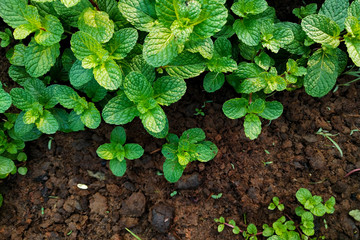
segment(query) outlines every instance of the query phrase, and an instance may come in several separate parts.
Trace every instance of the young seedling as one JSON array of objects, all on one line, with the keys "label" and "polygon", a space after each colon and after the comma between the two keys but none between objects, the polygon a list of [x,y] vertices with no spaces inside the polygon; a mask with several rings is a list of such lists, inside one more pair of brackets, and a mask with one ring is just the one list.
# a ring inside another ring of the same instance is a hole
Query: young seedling
[{"label": "young seedling", "polygon": [[218,151],[216,145],[209,141],[205,141],[206,136],[203,130],[199,128],[193,128],[185,131],[180,138],[174,134],[168,134],[167,139],[168,143],[162,146],[162,153],[166,159],[163,165],[163,170],[165,178],[170,182],[175,182],[179,180],[183,173],[183,172],[187,165],[189,163],[197,160],[203,162],[207,162],[213,159],[216,155]]},{"label": "young seedling", "polygon": [[221,193],[218,194],[214,195],[216,194],[210,196],[214,199],[220,199],[221,198],[223,194]]},{"label": "young seedling", "polygon": [[139,237],[129,229],[127,228],[125,228],[135,239],[140,240],[142,239]]},{"label": "young seedling", "polygon": [[141,157],[144,152],[143,148],[139,145],[130,143],[131,144],[125,144],[126,140],[126,134],[124,128],[120,127],[115,127],[111,133],[110,139],[110,143],[105,143],[107,144],[100,145],[96,152],[101,159],[110,160],[109,165],[110,169],[114,175],[119,177],[124,175],[126,170],[126,159],[131,160],[137,159]]},{"label": "young seedling", "polygon": [[268,209],[271,210],[275,210],[276,208],[280,211],[283,211],[284,210],[284,206],[282,203],[281,205],[278,197],[273,197],[272,200],[273,201],[269,204]]},{"label": "young seedling", "polygon": [[221,217],[218,219],[214,219],[215,222],[219,224],[217,229],[219,233],[223,231],[225,228],[225,226],[232,228],[232,232],[237,235],[238,234],[242,233],[243,237],[247,240],[256,240],[258,239],[257,236],[262,234],[262,232],[259,232],[254,224],[249,224],[246,229],[247,230],[242,230],[237,226],[235,221],[233,220],[231,220],[227,223],[224,218],[225,217]]},{"label": "young seedling", "polygon": [[341,157],[343,157],[343,152],[339,145],[330,137],[336,136],[339,134],[332,134],[327,131],[322,129],[321,127],[316,133],[317,134],[322,136],[326,138],[332,142],[335,147],[336,147],[339,152]]}]

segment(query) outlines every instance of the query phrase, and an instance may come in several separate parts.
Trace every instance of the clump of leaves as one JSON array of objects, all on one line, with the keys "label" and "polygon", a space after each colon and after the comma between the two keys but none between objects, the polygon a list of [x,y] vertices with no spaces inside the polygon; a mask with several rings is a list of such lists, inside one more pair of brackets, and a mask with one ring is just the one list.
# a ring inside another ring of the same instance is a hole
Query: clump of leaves
[{"label": "clump of leaves", "polygon": [[166,159],[163,165],[163,169],[165,178],[170,182],[174,182],[178,181],[181,177],[185,168],[189,163],[197,160],[203,162],[207,162],[213,159],[217,155],[218,150],[215,144],[209,141],[205,141],[206,136],[203,130],[199,128],[192,128],[184,131],[180,138],[174,134],[168,134],[167,139],[168,143],[163,145],[161,151]]},{"label": "clump of leaves", "polygon": [[126,140],[126,134],[124,128],[120,127],[115,127],[111,133],[110,139],[110,143],[105,143],[107,144],[100,145],[96,152],[99,157],[106,160],[110,160],[109,165],[110,169],[114,175],[119,177],[124,175],[126,170],[126,159],[131,160],[138,159],[143,155],[144,151],[142,147],[138,144],[130,143],[125,144]]},{"label": "clump of leaves", "polygon": [[247,240],[258,240],[257,235],[261,235],[261,233],[258,233],[256,226],[253,224],[249,224],[246,229],[247,230],[241,230],[236,224],[235,220],[232,219],[227,222],[226,222],[224,217],[220,217],[219,219],[215,218],[214,221],[219,224],[217,229],[219,233],[223,231],[225,228],[225,226],[232,228],[232,232],[237,235],[238,234],[242,233],[243,237]]},{"label": "clump of leaves", "polygon": [[272,200],[273,201],[269,204],[268,209],[271,210],[275,210],[277,208],[279,211],[283,211],[284,209],[284,205],[280,203],[280,201],[278,197],[273,197]]}]

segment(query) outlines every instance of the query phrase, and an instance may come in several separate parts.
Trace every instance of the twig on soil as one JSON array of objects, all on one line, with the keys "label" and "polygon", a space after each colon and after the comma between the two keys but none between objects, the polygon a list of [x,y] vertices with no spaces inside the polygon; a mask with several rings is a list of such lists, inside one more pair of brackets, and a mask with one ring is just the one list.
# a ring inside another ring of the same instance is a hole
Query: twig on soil
[{"label": "twig on soil", "polygon": [[151,154],[151,155],[160,151],[161,151],[161,148],[159,148],[155,150],[149,153]]},{"label": "twig on soil", "polygon": [[353,173],[356,172],[360,171],[360,168],[356,169],[355,169],[351,171],[344,176],[344,178],[347,177]]}]

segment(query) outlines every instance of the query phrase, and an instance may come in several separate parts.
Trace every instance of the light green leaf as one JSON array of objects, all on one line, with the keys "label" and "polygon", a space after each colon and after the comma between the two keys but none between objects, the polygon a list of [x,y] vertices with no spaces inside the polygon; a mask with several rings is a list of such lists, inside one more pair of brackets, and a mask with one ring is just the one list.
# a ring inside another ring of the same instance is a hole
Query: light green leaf
[{"label": "light green leaf", "polygon": [[114,143],[124,145],[126,141],[126,133],[124,128],[119,126],[118,126],[114,128],[111,133],[110,138],[111,143]]},{"label": "light green leaf", "polygon": [[71,49],[76,57],[77,59],[81,60],[92,55],[96,56],[101,60],[109,54],[106,50],[104,50],[99,42],[94,38],[90,35],[84,32],[78,31],[72,35],[71,42]]},{"label": "light green leaf", "polygon": [[111,170],[114,175],[120,177],[124,175],[126,171],[126,160],[120,161],[117,159],[113,159],[109,161],[109,166]]},{"label": "light green leaf", "polygon": [[205,133],[201,128],[192,128],[183,132],[180,138],[180,141],[184,141],[185,140],[190,142],[191,143],[196,143],[202,141],[206,138]]},{"label": "light green leaf", "polygon": [[140,73],[136,72],[130,72],[126,77],[124,81],[124,91],[126,95],[131,101],[135,102],[139,102],[153,96],[154,92],[150,82],[147,80],[145,76]]},{"label": "light green leaf", "polygon": [[180,165],[176,157],[172,159],[166,158],[165,163],[164,161],[163,168],[164,176],[166,180],[172,183],[177,182],[181,177],[183,173],[184,169],[184,167]]},{"label": "light green leaf", "polygon": [[12,65],[9,68],[8,73],[11,79],[20,84],[21,85],[25,82],[33,78],[26,72],[26,71],[25,67]]},{"label": "light green leaf", "polygon": [[261,77],[257,77],[255,78],[248,78],[243,81],[240,86],[239,91],[242,93],[250,94],[251,93],[257,92],[265,88],[267,85],[266,81]]},{"label": "light green leaf", "polygon": [[204,76],[203,86],[205,91],[210,93],[219,90],[223,85],[225,81],[225,76],[223,73],[209,72]]},{"label": "light green leaf", "polygon": [[256,235],[257,233],[257,229],[255,225],[253,224],[249,224],[247,227],[247,231],[249,234]]},{"label": "light green leaf", "polygon": [[8,28],[6,28],[2,33],[0,30],[0,37],[1,41],[0,46],[4,48],[8,46],[10,44],[12,37],[12,31]]},{"label": "light green leaf", "polygon": [[233,27],[239,39],[247,45],[250,46],[257,46],[260,42],[261,37],[261,33],[259,27],[258,22],[252,19],[239,19],[234,22],[234,23]]},{"label": "light green leaf", "polygon": [[360,19],[360,2],[358,1],[353,1],[348,9],[348,16],[352,16],[356,17],[359,21]]},{"label": "light green leaf", "polygon": [[326,213],[331,214],[333,214],[335,210],[334,205],[335,207],[336,201],[334,197],[330,197],[328,200],[328,201],[325,202]]},{"label": "light green leaf", "polygon": [[14,163],[11,159],[1,156],[0,157],[0,175],[4,175],[6,176],[13,171],[16,167]]},{"label": "light green leaf", "polygon": [[300,19],[302,19],[307,16],[313,14],[315,14],[317,11],[317,5],[316,3],[312,3],[305,6],[300,6],[302,7],[293,9],[292,13],[297,17]]},{"label": "light green leaf", "polygon": [[298,201],[302,204],[305,204],[307,200],[311,198],[312,196],[311,192],[307,189],[303,188],[300,188],[296,193],[296,197]]},{"label": "light green leaf", "polygon": [[177,13],[178,15],[179,13],[175,11],[179,11],[180,3],[179,1],[165,0],[156,0],[155,9],[156,9],[156,13],[159,19],[160,23],[162,23],[165,27],[170,28],[171,24],[176,20],[178,19]]},{"label": "light green leaf", "polygon": [[[15,134],[17,137],[22,138],[29,134],[35,128],[35,124],[25,124],[23,120],[23,118],[25,113],[23,110],[18,116],[15,122],[14,128]],[[32,139],[33,140],[37,138]]]},{"label": "light green leaf", "polygon": [[106,143],[101,145],[97,148],[96,152],[99,157],[106,160],[110,160],[115,158],[115,153],[116,151],[114,147],[115,145],[111,143]]},{"label": "light green leaf", "polygon": [[166,123],[164,128],[163,130],[159,132],[155,132],[151,131],[144,126],[145,130],[152,136],[156,138],[160,138],[159,139],[167,137],[167,136],[169,132],[169,126],[168,119],[166,119]]},{"label": "light green leaf", "polygon": [[44,110],[43,114],[38,120],[36,123],[37,128],[42,132],[48,134],[53,134],[59,129],[59,125],[56,119],[48,110]]},{"label": "light green leaf", "polygon": [[140,119],[141,119],[144,126],[151,131],[156,133],[160,132],[165,128],[166,122],[166,116],[164,112],[160,106],[156,106],[155,108],[149,110],[145,113],[140,115]]},{"label": "light green leaf", "polygon": [[276,24],[281,28],[287,28],[291,30],[293,34],[294,38],[294,40],[290,43],[283,46],[282,47],[289,52],[293,54],[299,55],[303,55],[308,53],[310,50],[308,46],[305,46],[304,42],[306,37],[306,34],[302,29],[300,24],[289,22],[282,22]]},{"label": "light green leaf", "polygon": [[78,27],[78,23],[79,17],[85,9],[90,8],[88,7],[93,7],[90,1],[86,0],[64,0],[67,1],[77,1],[78,3],[72,7],[68,7],[59,1],[54,1],[52,4],[59,17],[62,21],[63,22],[73,27]]},{"label": "light green leaf", "polygon": [[349,56],[356,66],[360,67],[360,40],[359,40],[356,38],[345,37],[344,36],[345,42]]},{"label": "light green leaf", "polygon": [[189,38],[191,39],[185,43],[185,47],[187,51],[194,53],[200,53],[203,57],[207,59],[211,59],[213,57],[214,47],[213,40],[212,42],[211,38],[201,39],[193,39]]},{"label": "light green leaf", "polygon": [[122,74],[119,66],[114,60],[110,59],[95,68],[94,68],[93,72],[95,80],[99,83],[99,85],[103,87],[108,90],[115,90],[119,88],[121,86],[122,82]]},{"label": "light green leaf", "polygon": [[177,45],[175,42],[175,37],[173,33],[169,29],[163,28],[155,28],[149,33],[145,39],[143,52],[145,60],[151,65],[155,67],[158,67],[166,65],[172,61],[178,54],[177,49]]},{"label": "light green leaf", "polygon": [[49,46],[43,46],[33,42],[28,45],[25,51],[25,67],[27,72],[33,77],[38,77],[42,76],[47,73],[50,69],[56,62],[56,60],[60,54],[60,45],[59,43]]},{"label": "light green leaf", "polygon": [[261,52],[259,55],[254,58],[255,63],[260,67],[266,71],[272,66],[274,61],[269,55],[264,52]]},{"label": "light green leaf", "polygon": [[235,119],[243,117],[247,114],[247,108],[249,104],[247,99],[243,98],[233,98],[235,99],[231,99],[225,102],[222,108],[223,111],[226,116],[231,119]]},{"label": "light green leaf", "polygon": [[261,122],[258,116],[254,114],[247,114],[244,121],[244,128],[245,134],[248,138],[252,140],[256,139],[261,132]]},{"label": "light green leaf", "polygon": [[183,25],[183,23],[179,20],[175,20],[170,27],[171,32],[174,34],[176,41],[177,44],[184,44],[189,38],[193,30],[193,26],[192,25],[188,26],[189,25]]},{"label": "light green leaf", "polygon": [[26,24],[21,25],[15,29],[13,33],[14,39],[20,39],[18,40],[24,39],[33,32],[35,32],[38,28],[37,26],[30,23],[26,23]]},{"label": "light green leaf", "polygon": [[260,113],[258,115],[266,119],[271,120],[278,119],[276,118],[280,117],[283,112],[283,106],[280,102],[276,101],[272,101],[270,102],[266,102],[265,107],[265,109]]},{"label": "light green leaf", "polygon": [[35,41],[41,45],[48,46],[50,46],[59,42],[60,42],[62,34],[63,34],[64,30],[61,23],[57,17],[50,15],[46,15],[42,22],[42,25],[38,32],[35,35]]},{"label": "light green leaf", "polygon": [[184,51],[172,61],[168,64],[167,64],[165,69],[167,73],[171,76],[178,77],[186,79],[195,77],[199,75],[205,70],[206,66],[204,59],[198,54],[194,54],[186,51]]},{"label": "light green leaf", "polygon": [[344,30],[344,21],[348,14],[349,1],[347,0],[340,0],[342,1],[336,0],[325,0],[324,4],[322,4],[321,9],[320,7],[319,13],[328,17],[338,24],[340,28],[340,31]]},{"label": "light green leaf", "polygon": [[127,144],[124,146],[125,154],[125,158],[131,160],[137,159],[141,157],[144,153],[144,149],[138,144]]},{"label": "light green leaf", "polygon": [[13,28],[16,28],[21,25],[28,23],[24,16],[25,15],[24,11],[26,8],[28,0],[1,0],[0,3],[0,15],[1,17],[7,24]]},{"label": "light green leaf", "polygon": [[324,205],[322,204],[317,204],[312,210],[311,208],[311,212],[316,216],[319,216],[320,217],[324,215],[325,215],[326,211],[326,209]]},{"label": "light green leaf", "polygon": [[120,10],[120,11],[126,19],[138,29],[142,31],[145,31],[150,32],[150,31],[155,23],[154,23],[157,18],[155,10],[155,1],[145,0],[120,0],[118,5]]},{"label": "light green leaf", "polygon": [[153,84],[154,92],[154,97],[158,104],[168,106],[171,104],[176,102],[181,99],[181,97],[185,94],[186,90],[186,84],[184,80],[178,77],[164,76],[155,81],[154,86]]},{"label": "light green leaf", "polygon": [[351,210],[349,213],[349,215],[355,219],[355,220],[359,222],[360,220],[360,210],[358,209],[354,209],[356,210]]},{"label": "light green leaf", "polygon": [[115,0],[97,0],[97,4],[100,10],[105,12],[109,14],[110,19],[114,21],[115,26],[115,30],[117,30],[127,25],[129,23],[128,22],[125,17],[121,14],[120,10],[118,7],[118,2]]},{"label": "light green leaf", "polygon": [[61,0],[62,3],[68,8],[72,7],[78,4],[81,0]]},{"label": "light green leaf", "polygon": [[86,69],[82,67],[81,62],[82,61],[77,60],[73,65],[70,70],[69,75],[71,85],[73,85],[76,89],[76,87],[80,87],[92,80],[94,78],[93,71],[90,69]]},{"label": "light green leaf", "polygon": [[239,62],[238,68],[235,72],[234,70],[234,75],[242,79],[251,78],[255,78],[259,76],[259,74],[263,72],[263,68],[262,70],[260,67],[253,63],[241,62],[240,64]]},{"label": "light green leaf", "polygon": [[302,28],[307,35],[314,41],[325,45],[330,47],[335,48],[339,45],[340,41],[339,42],[340,29],[337,23],[327,17],[323,15],[318,15],[310,15],[304,18],[301,23]]},{"label": "light green leaf", "polygon": [[90,102],[89,105],[88,109],[85,109],[81,115],[81,120],[84,124],[87,127],[91,129],[95,129],[100,125],[101,121],[101,117],[100,113],[95,106],[94,103]]},{"label": "light green leaf", "polygon": [[6,55],[9,60],[10,63],[16,66],[25,66],[25,58],[26,46],[22,44],[18,44],[14,46],[14,48],[9,50]]},{"label": "light green leaf", "polygon": [[231,9],[234,13],[240,17],[245,18],[250,14],[254,15],[259,14],[265,11],[268,7],[266,0],[239,0],[239,1],[233,4],[231,8]]},{"label": "light green leaf", "polygon": [[196,150],[197,160],[199,160],[201,162],[207,162],[213,159],[216,155],[218,150],[215,144],[210,143],[212,142],[206,142],[212,144],[211,146],[207,144],[197,144],[195,152]]},{"label": "light green leaf", "polygon": [[[172,159],[177,158],[177,148],[178,148],[177,144],[173,143],[167,143],[162,146],[161,152],[166,159]],[[179,141],[179,139],[176,140]],[[177,137],[175,134],[174,135]],[[172,133],[171,135],[173,135]]]},{"label": "light green leaf", "polygon": [[102,113],[103,118],[106,123],[119,125],[121,124],[125,124],[132,121],[136,116],[139,116],[139,113],[137,109],[135,104],[128,99],[125,94],[125,93],[122,92],[116,97],[110,100],[105,106]]},{"label": "light green leaf", "polygon": [[127,28],[116,31],[112,39],[107,43],[106,48],[109,51],[110,55],[116,59],[122,59],[126,57],[128,53],[132,50],[136,43],[138,38],[138,34],[136,30],[132,28]]},{"label": "light green leaf", "polygon": [[209,61],[208,60],[207,67],[208,67],[210,71],[215,72],[221,73],[221,72],[225,73],[227,72],[231,72],[237,69],[237,62],[229,57],[222,57],[218,58],[214,57]]},{"label": "light green leaf", "polygon": [[84,10],[80,16],[79,17],[78,27],[81,31],[86,33],[90,35],[94,38],[99,42],[101,43],[105,43],[109,41],[112,37],[114,33],[114,24],[112,20],[111,20],[106,12],[94,10],[91,8],[87,8],[89,9]]},{"label": "light green leaf", "polygon": [[321,49],[319,49],[309,58],[308,65],[308,72],[304,80],[304,85],[306,92],[310,95],[314,97],[321,97],[327,94],[334,86],[336,82],[337,76],[337,68],[338,63],[337,56]]}]

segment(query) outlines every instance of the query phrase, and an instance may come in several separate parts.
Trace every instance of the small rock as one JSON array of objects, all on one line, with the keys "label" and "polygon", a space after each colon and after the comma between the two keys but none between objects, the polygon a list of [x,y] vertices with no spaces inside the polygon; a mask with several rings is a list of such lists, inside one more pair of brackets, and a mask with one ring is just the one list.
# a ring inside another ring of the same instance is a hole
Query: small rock
[{"label": "small rock", "polygon": [[348,187],[349,186],[345,183],[340,181],[338,182],[336,182],[334,186],[333,185],[332,190],[336,193],[340,194],[346,191]]},{"label": "small rock", "polygon": [[128,181],[124,183],[124,187],[128,190],[133,192],[136,191],[136,188],[134,184]]},{"label": "small rock", "polygon": [[64,202],[63,209],[67,212],[72,213],[75,209],[78,204],[79,206],[79,203],[75,200],[71,198],[67,198],[69,199],[66,199],[65,204]]},{"label": "small rock", "polygon": [[139,224],[139,219],[134,217],[132,217],[122,216],[120,220],[120,221],[125,227],[130,228],[134,227]]},{"label": "small rock", "polygon": [[186,175],[181,178],[176,184],[176,188],[183,190],[191,189],[195,189],[198,188],[201,183],[200,177],[198,173],[195,173],[191,175]]},{"label": "small rock", "polygon": [[326,160],[322,153],[320,151],[316,151],[312,157],[310,157],[310,161],[309,162],[311,167],[316,170],[320,170],[324,168],[326,165]]},{"label": "small rock", "polygon": [[163,203],[158,203],[160,204],[155,205],[152,209],[149,216],[149,220],[156,231],[163,233],[166,233],[169,229],[171,225],[174,215],[174,208]]},{"label": "small rock", "polygon": [[314,135],[307,135],[303,137],[308,143],[314,143],[318,141],[316,136]]},{"label": "small rock", "polygon": [[137,193],[134,193],[122,203],[122,208],[121,206],[120,214],[128,216],[139,217],[143,214],[145,210],[146,200],[144,195],[140,192],[135,192]]},{"label": "small rock", "polygon": [[99,193],[96,193],[90,201],[90,206],[91,212],[96,213],[101,215],[105,215],[106,212],[108,207],[106,198]]}]

